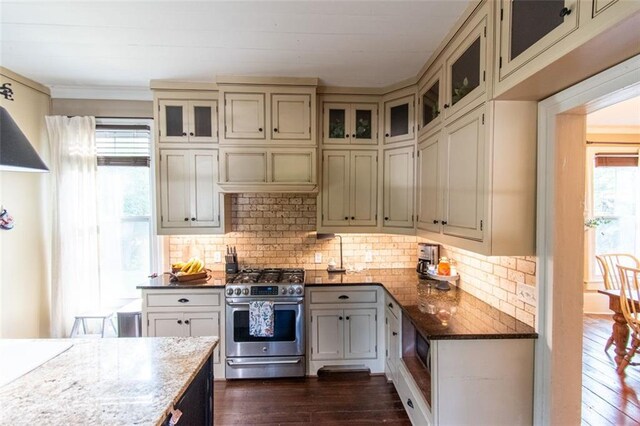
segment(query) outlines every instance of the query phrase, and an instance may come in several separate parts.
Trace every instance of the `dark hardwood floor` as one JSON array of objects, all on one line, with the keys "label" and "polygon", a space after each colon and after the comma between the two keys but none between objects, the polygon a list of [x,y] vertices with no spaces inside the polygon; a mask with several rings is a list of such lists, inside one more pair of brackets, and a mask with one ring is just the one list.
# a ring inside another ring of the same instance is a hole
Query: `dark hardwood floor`
[{"label": "dark hardwood floor", "polygon": [[284,424],[288,425],[305,424],[321,425],[326,424],[338,425],[343,424],[355,425],[370,424],[409,425],[411,424],[393,385],[386,382],[385,376],[370,376],[366,374],[344,373],[315,378],[259,380],[240,380],[214,382],[214,425],[269,425]]},{"label": "dark hardwood floor", "polygon": [[[622,381],[616,373],[613,347],[605,352],[604,347],[608,338],[611,334],[612,315],[584,315],[583,344],[582,424],[591,426],[610,425],[640,425],[640,403],[637,395],[640,391],[640,366],[629,366],[626,370],[626,377]],[[640,356],[636,356],[634,362],[640,361]]]}]

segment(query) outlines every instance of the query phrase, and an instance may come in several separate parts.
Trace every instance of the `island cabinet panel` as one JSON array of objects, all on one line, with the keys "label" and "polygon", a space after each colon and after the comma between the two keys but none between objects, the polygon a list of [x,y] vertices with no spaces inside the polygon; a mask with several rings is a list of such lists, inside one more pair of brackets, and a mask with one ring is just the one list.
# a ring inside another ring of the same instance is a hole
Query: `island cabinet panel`
[{"label": "island cabinet panel", "polygon": [[173,407],[174,410],[178,410],[182,413],[179,418],[172,421],[172,416],[168,415],[167,419],[163,422],[163,426],[172,426],[176,424],[185,425],[213,425],[213,412],[214,408],[213,401],[213,384],[212,362],[210,357],[202,367],[184,393]]},{"label": "island cabinet panel", "polygon": [[381,373],[385,372],[384,323],[378,320],[378,315],[382,305],[379,288],[372,286],[345,287],[338,290],[331,288],[321,289],[308,287],[306,297],[309,307],[306,319],[309,339],[307,345],[309,375],[316,375],[319,369],[326,366],[358,366],[369,369],[373,373]]}]

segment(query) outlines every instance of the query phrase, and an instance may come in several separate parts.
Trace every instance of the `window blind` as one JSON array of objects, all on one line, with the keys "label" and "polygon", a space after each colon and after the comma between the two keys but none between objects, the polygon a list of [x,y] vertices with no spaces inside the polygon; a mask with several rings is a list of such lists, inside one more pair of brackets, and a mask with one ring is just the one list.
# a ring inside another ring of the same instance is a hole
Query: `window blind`
[{"label": "window blind", "polygon": [[595,167],[639,167],[639,155],[636,153],[597,153],[594,160],[595,164]]},{"label": "window blind", "polygon": [[118,125],[96,124],[96,145],[98,166],[119,166],[150,167],[151,132],[150,127],[145,125]]}]

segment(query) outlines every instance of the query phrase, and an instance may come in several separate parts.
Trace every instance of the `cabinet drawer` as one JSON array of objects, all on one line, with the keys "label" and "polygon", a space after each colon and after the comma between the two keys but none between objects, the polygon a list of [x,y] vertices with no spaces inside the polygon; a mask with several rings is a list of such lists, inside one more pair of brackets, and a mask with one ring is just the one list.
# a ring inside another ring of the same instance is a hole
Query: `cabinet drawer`
[{"label": "cabinet drawer", "polygon": [[164,292],[162,293],[154,293],[146,295],[146,305],[149,307],[183,307],[206,306],[221,306],[221,293],[184,293]]},{"label": "cabinet drawer", "polygon": [[377,292],[374,288],[370,290],[359,290],[337,291],[326,291],[310,290],[310,303],[377,303]]},{"label": "cabinet drawer", "polygon": [[421,408],[422,402],[418,401],[419,396],[414,395],[409,385],[407,375],[409,374],[405,368],[402,366],[398,369],[396,389],[406,411],[413,425],[428,425],[430,424],[425,413]]},{"label": "cabinet drawer", "polygon": [[396,319],[400,318],[400,313],[401,309],[397,302],[390,296],[387,293],[385,296],[385,306],[388,312],[390,312]]}]

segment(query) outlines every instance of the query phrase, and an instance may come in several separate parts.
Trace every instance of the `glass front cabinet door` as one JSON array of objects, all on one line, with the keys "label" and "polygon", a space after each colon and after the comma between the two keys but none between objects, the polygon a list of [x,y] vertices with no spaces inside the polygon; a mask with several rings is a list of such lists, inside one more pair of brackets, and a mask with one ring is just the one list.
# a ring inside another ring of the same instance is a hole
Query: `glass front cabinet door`
[{"label": "glass front cabinet door", "polygon": [[361,103],[357,104],[343,103],[324,103],[323,110],[323,144],[377,144],[377,104]]},{"label": "glass front cabinet door", "polygon": [[187,143],[218,142],[217,117],[217,101],[209,100],[159,100],[160,126],[160,142],[180,142]]},{"label": "glass front cabinet door", "polygon": [[502,0],[500,14],[500,45],[499,72],[501,80],[527,63],[553,45],[578,27],[578,6],[580,2],[576,0],[546,0],[542,1],[522,0]]},{"label": "glass front cabinet door", "polygon": [[448,58],[446,67],[447,75],[447,87],[444,107],[445,117],[450,117],[485,92],[486,82],[486,16],[465,36],[461,38],[460,42],[452,51]]},{"label": "glass front cabinet door", "polygon": [[441,122],[440,117],[442,105],[441,100],[441,76],[441,67],[424,85],[420,90],[420,94],[418,99],[419,109],[419,121],[418,128],[420,134],[423,134],[429,130],[436,127]]},{"label": "glass front cabinet door", "polygon": [[384,143],[392,143],[410,140],[414,138],[414,96],[410,95],[405,97],[385,102],[385,134]]}]

